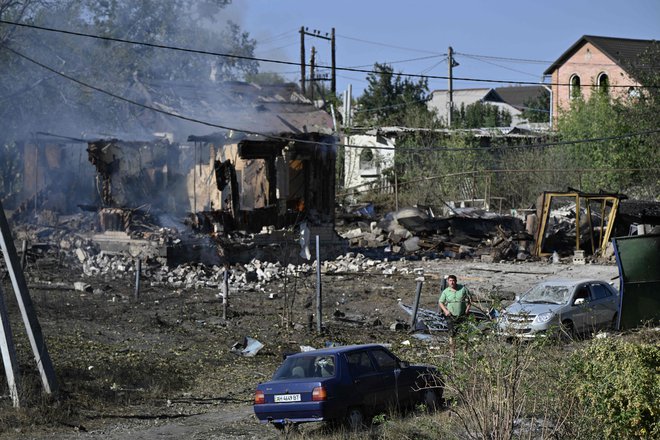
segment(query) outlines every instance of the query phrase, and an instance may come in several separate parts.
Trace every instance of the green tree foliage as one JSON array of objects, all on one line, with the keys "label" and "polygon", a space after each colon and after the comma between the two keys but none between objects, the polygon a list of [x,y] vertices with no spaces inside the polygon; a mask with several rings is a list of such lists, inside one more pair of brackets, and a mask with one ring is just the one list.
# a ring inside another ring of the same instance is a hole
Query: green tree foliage
[{"label": "green tree foliage", "polygon": [[[657,130],[657,123],[652,127],[647,125],[641,118],[636,117],[640,112],[634,101],[614,99],[603,93],[594,93],[588,100],[576,99],[572,101],[570,111],[561,115],[558,122],[558,131],[563,141],[579,141],[563,149],[569,162],[574,163],[570,168],[586,170],[581,173],[580,182],[580,189],[593,192],[601,190],[626,193],[631,190],[635,192],[634,196],[651,197],[657,196],[660,158],[660,152],[657,141],[658,137],[643,133],[648,130]],[[586,139],[603,139],[598,141],[578,142]],[[639,133],[638,136],[627,137],[632,133]]]},{"label": "green tree foliage", "polygon": [[[149,105],[151,97],[157,95],[161,105],[174,105],[185,87],[213,87],[218,81],[238,79],[257,70],[256,62],[243,59],[221,57],[94,39],[2,24],[0,33],[7,47],[65,74],[115,94]],[[19,7],[0,9],[2,19],[17,20],[32,24],[121,39],[245,56],[253,55],[255,42],[233,22],[223,20],[222,11],[228,0],[209,0],[200,2],[147,0],[136,2],[113,0],[24,1],[25,12]],[[73,82],[43,68],[0,47],[0,60],[4,68],[0,71],[0,98],[6,102],[0,109],[0,130],[5,138],[20,139],[37,130],[52,131],[70,135],[96,129],[122,133],[134,132],[137,117],[144,111]]]},{"label": "green tree foliage", "polygon": [[524,107],[521,113],[521,117],[526,119],[532,123],[544,123],[549,122],[550,114],[550,94],[547,92],[541,92],[540,94],[533,98],[528,99],[523,102]]},{"label": "green tree foliage", "polygon": [[407,78],[403,78],[401,74],[394,74],[393,68],[389,65],[376,63],[372,72],[367,75],[368,85],[363,94],[357,101],[357,109],[355,113],[355,124],[365,126],[411,126],[407,123],[412,119],[417,120],[422,118],[429,120],[432,113],[428,110],[426,105],[428,90],[427,79],[420,79],[417,83]]},{"label": "green tree foliage", "polygon": [[452,128],[477,128],[510,126],[512,118],[509,112],[505,110],[501,110],[496,106],[479,101],[466,106],[462,104],[459,109],[454,109],[452,116]]}]

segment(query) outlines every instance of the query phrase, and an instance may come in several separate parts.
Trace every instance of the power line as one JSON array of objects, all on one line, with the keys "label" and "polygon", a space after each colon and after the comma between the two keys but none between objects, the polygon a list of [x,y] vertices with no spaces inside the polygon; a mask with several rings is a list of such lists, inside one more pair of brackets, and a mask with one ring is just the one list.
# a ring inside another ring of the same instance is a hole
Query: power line
[{"label": "power line", "polygon": [[[128,103],[136,106],[180,119],[204,125],[229,131],[232,130],[243,133],[262,136],[268,138],[289,141],[289,139],[282,137],[266,134],[256,131],[225,126],[166,111],[156,107],[150,106],[116,94],[85,82],[52,68],[17,51],[2,44],[1,47],[28,61],[69,80],[75,83],[111,97]],[[310,141],[308,143],[317,143]]]},{"label": "power line", "polygon": [[512,58],[508,57],[501,57],[482,55],[462,53],[460,52],[455,52],[456,55],[459,55],[474,58],[480,58],[493,60],[500,61],[504,61],[522,63],[545,64],[552,64],[554,61],[535,60],[525,59]]},{"label": "power line", "polygon": [[[447,59],[446,58],[447,54],[442,54],[438,55],[434,55],[414,58],[401,60],[397,61],[390,61],[377,63],[379,64],[386,65],[406,63],[408,62],[425,60],[430,59],[436,58],[444,56],[445,58],[439,62],[441,62]],[[350,67],[357,68],[367,67],[371,65],[361,65],[357,66],[352,66]]]},{"label": "power line", "polygon": [[526,72],[501,65],[481,58],[468,55],[461,55],[484,63],[485,63],[498,67],[518,73],[534,77],[537,77],[537,75]]},{"label": "power line", "polygon": [[[300,63],[288,61],[242,55],[224,53],[151,43],[130,40],[113,37],[101,36],[34,25],[13,22],[5,20],[0,20],[0,23],[65,34],[116,42],[139,45],[150,47],[207,55],[262,62],[278,64],[300,66]],[[570,83],[550,83],[526,81],[500,80],[486,79],[463,77],[453,77],[453,81],[458,81],[523,85],[545,85],[570,86]],[[403,73],[398,73],[398,75],[414,78],[449,80],[448,76],[430,75]],[[383,71],[346,67],[335,67],[336,70],[370,74],[381,74]],[[627,88],[631,87],[652,88],[660,88],[660,85],[638,85],[634,84],[614,85],[610,84],[609,88]],[[314,66],[319,69],[331,69],[333,66],[321,65]]]},{"label": "power line", "polygon": [[[156,107],[150,106],[116,94],[85,82],[59,71],[4,45],[0,45],[6,50],[40,67],[75,83],[111,97],[139,107],[154,111],[165,115],[215,128],[255,135],[277,140],[290,141],[290,138],[262,133],[257,131],[226,126],[170,112]],[[402,147],[377,147],[381,150],[396,150],[404,152],[439,151],[453,152],[472,151],[490,151],[498,149],[545,148],[545,147],[580,144],[622,139],[656,133],[660,132],[660,129],[625,134],[624,135],[568,141],[562,141],[514,146],[467,147],[461,148],[439,147],[417,147],[413,149]],[[366,146],[299,140],[295,142],[324,146],[330,146],[359,149],[374,148],[370,146]],[[434,132],[429,128],[428,132]]]},{"label": "power line", "polygon": [[403,47],[399,46],[391,45],[385,43],[370,41],[353,37],[346,36],[337,34],[338,37],[346,39],[360,42],[385,47],[404,50],[417,52],[422,53],[434,54],[434,56],[439,56],[443,55],[433,51],[419,49]]}]

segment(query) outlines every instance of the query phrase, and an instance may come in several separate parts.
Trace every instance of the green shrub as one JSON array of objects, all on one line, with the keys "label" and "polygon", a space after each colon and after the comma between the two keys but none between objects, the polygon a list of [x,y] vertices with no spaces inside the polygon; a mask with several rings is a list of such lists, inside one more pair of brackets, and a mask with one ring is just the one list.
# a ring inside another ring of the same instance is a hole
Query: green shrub
[{"label": "green shrub", "polygon": [[614,339],[602,339],[593,341],[582,350],[575,352],[570,359],[570,373],[575,392],[574,397],[579,403],[580,413],[572,422],[603,431],[593,435],[611,439],[643,439],[660,438],[660,427],[657,423],[660,409],[660,348],[657,344],[637,343]]}]

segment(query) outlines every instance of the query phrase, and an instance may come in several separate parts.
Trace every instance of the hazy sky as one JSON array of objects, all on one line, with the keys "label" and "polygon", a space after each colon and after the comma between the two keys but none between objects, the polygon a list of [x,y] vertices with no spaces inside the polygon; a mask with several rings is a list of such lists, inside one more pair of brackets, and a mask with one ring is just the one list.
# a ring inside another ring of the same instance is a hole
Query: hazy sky
[{"label": "hazy sky", "polygon": [[[591,35],[643,39],[660,39],[660,0],[630,0],[626,3],[613,0],[556,0],[549,2],[534,0],[464,0],[456,1],[426,0],[417,1],[369,0],[234,0],[228,11],[242,27],[258,40],[256,56],[300,63],[300,26],[329,33],[334,26],[336,35],[336,63],[338,67],[372,68],[375,62],[388,63],[398,72],[442,76],[449,75],[446,55],[450,45],[460,66],[454,68],[453,77],[495,80],[540,82],[544,71],[583,35]],[[366,74],[337,71],[337,89],[340,94],[351,83],[355,94],[359,95],[366,85]],[[308,63],[312,45],[318,50],[317,65],[331,65],[330,42],[316,38],[305,37],[306,55]],[[263,63],[262,70],[282,72],[291,81],[300,81],[300,67]],[[508,84],[467,81],[454,81],[454,88],[497,87]],[[446,79],[430,79],[430,90],[448,88]]]}]

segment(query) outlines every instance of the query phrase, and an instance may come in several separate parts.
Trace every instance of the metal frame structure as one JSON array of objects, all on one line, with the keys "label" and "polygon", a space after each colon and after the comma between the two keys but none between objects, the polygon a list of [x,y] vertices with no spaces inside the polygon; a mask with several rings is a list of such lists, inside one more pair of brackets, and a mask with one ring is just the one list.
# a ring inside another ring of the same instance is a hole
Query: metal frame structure
[{"label": "metal frame structure", "polygon": [[[575,211],[576,235],[576,240],[575,249],[580,251],[580,214],[582,201],[586,202],[586,212],[590,238],[592,255],[598,251],[604,253],[611,236],[620,200],[626,197],[624,195],[603,193],[599,194],[584,193],[579,191],[570,191],[568,192],[544,192],[542,208],[539,218],[539,226],[537,231],[534,252],[535,256],[548,256],[553,252],[544,252],[543,247],[547,225],[551,209],[553,199],[558,198],[574,198],[576,207]],[[600,208],[601,220],[598,233],[598,240],[595,242],[594,231],[594,226],[591,221],[591,215],[592,211],[591,206],[593,202],[600,203]],[[612,208],[606,215],[606,206]]]}]

